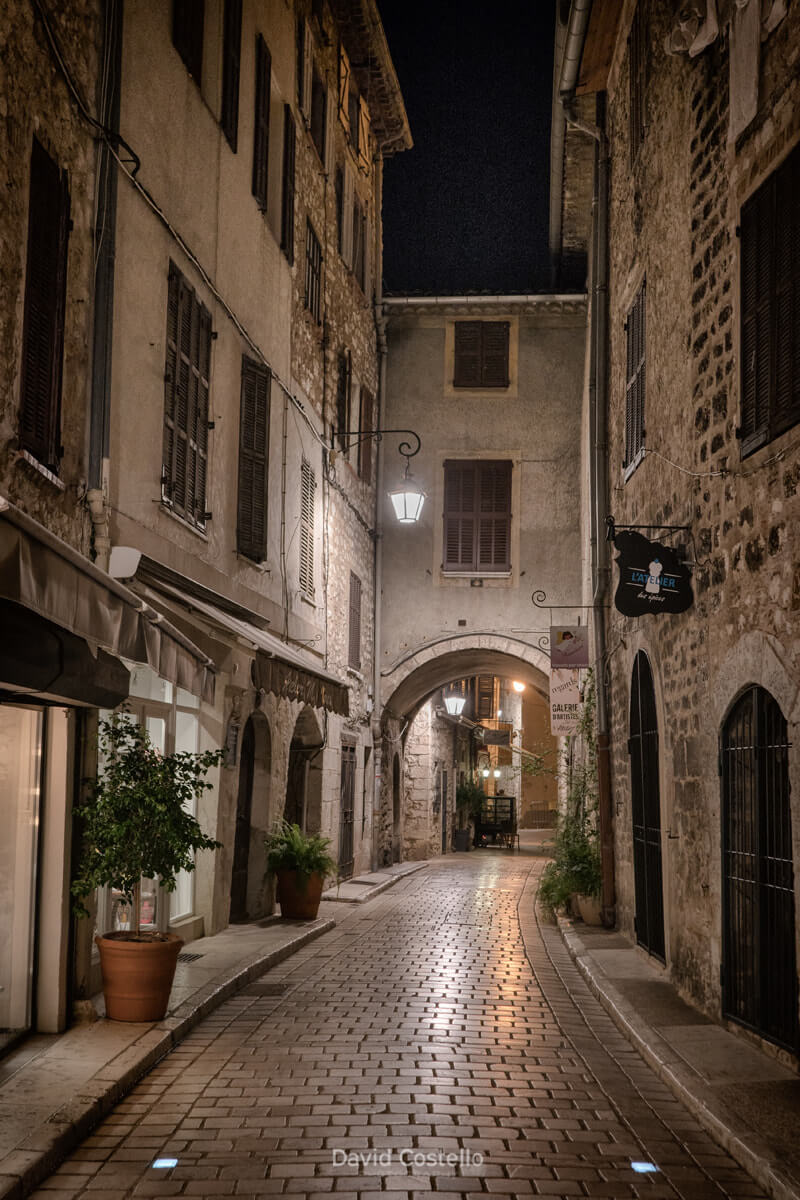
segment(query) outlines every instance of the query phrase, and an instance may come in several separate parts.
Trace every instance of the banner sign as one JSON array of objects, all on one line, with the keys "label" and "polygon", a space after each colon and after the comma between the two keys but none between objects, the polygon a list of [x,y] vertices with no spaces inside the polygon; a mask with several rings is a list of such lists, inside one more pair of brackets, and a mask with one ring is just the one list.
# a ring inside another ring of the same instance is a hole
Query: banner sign
[{"label": "banner sign", "polygon": [[550,663],[551,669],[589,668],[589,658],[588,626],[550,626]]},{"label": "banner sign", "polygon": [[652,542],[634,530],[620,530],[614,538],[620,574],[614,602],[618,611],[628,616],[638,616],[650,613],[680,613],[692,606],[693,598],[689,568],[679,560],[674,550],[657,542]]},{"label": "banner sign", "polygon": [[551,733],[556,736],[573,732],[579,722],[581,714],[581,704],[579,686],[579,670],[556,670],[550,672],[550,713]]}]

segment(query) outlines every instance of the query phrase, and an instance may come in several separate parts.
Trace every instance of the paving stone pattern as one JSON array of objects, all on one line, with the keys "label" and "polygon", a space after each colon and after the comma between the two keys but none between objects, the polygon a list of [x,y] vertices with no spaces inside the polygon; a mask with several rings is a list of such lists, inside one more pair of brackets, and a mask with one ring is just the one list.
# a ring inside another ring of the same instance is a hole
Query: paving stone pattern
[{"label": "paving stone pattern", "polygon": [[[435,864],[362,908],[347,910],[336,929],[304,949],[208,1017],[154,1070],[35,1194],[38,1200],[122,1200],[126,1197],[199,1196],[371,1197],[388,1193],[399,1199],[441,1192],[453,1197],[683,1197],[687,1200],[760,1197],[765,1193],[703,1132],[623,1038],[583,983],[553,926],[538,925],[532,904],[542,860],[488,849]],[[653,1161],[659,1173],[635,1174],[631,1161]],[[175,1168],[152,1168],[156,1157],[178,1158]]]}]

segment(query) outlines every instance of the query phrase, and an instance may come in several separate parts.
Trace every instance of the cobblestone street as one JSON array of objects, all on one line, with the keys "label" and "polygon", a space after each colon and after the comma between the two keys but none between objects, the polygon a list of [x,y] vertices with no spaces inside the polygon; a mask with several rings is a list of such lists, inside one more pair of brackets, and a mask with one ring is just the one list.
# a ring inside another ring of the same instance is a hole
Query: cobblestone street
[{"label": "cobblestone street", "polygon": [[[457,1195],[636,1197],[754,1197],[765,1194],[702,1130],[630,1047],[586,987],[553,926],[538,927],[532,904],[543,859],[490,850],[438,861],[363,907],[337,905],[337,927],[224,1004],[148,1076],[35,1194],[39,1200],[173,1196],[353,1195],[365,1200],[381,1192],[408,1198],[436,1191]],[[655,1163],[654,1173],[636,1173],[631,1163]],[[152,1167],[158,1158],[178,1159],[175,1167]]]}]

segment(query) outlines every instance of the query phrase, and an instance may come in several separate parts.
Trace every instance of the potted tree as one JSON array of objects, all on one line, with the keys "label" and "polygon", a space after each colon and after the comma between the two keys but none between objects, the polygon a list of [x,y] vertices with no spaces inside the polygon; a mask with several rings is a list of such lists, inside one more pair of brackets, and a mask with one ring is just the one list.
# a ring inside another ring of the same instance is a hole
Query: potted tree
[{"label": "potted tree", "polygon": [[111,1019],[129,1021],[159,1021],[165,1014],[182,940],[175,934],[140,929],[141,878],[156,878],[167,892],[175,891],[179,870],[193,871],[195,851],[218,848],[220,843],[204,834],[187,807],[212,785],[206,781],[207,772],[221,761],[223,751],[162,755],[152,743],[146,730],[121,711],[101,723],[97,735],[103,770],[89,788],[87,800],[75,811],[82,825],[82,849],[72,889],[77,916],[90,916],[84,900],[97,888],[107,886],[120,892],[131,916],[128,930],[109,932],[94,938],[99,949],[107,1014]]},{"label": "potted tree", "polygon": [[268,872],[277,878],[277,895],[282,917],[294,919],[314,919],[317,915],[325,878],[337,868],[328,851],[330,840],[319,835],[305,835],[298,825],[282,821],[265,840]]}]

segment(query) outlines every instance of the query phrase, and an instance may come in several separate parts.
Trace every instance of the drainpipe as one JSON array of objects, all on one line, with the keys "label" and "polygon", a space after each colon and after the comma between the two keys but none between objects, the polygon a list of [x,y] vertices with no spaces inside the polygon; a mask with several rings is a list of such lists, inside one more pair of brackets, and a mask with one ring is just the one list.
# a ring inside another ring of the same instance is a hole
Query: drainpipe
[{"label": "drainpipe", "polygon": [[[99,139],[97,201],[95,232],[96,262],[94,299],[91,394],[87,503],[92,521],[95,563],[103,570],[108,569],[111,546],[108,505],[109,433],[110,418],[117,197],[117,170],[108,142]],[[109,73],[110,83],[108,93],[99,97],[98,109],[101,124],[115,131],[119,131],[123,14],[123,0],[106,0],[103,6],[105,53],[111,65]]]},{"label": "drainpipe", "polygon": [[591,298],[589,408],[590,460],[590,518],[592,561],[592,614],[595,654],[595,671],[597,706],[598,810],[602,876],[602,922],[609,927],[615,925],[615,878],[613,812],[610,779],[608,709],[605,658],[606,650],[605,605],[609,590],[610,569],[608,547],[604,534],[607,499],[607,440],[608,268],[608,208],[609,144],[604,128],[583,121],[574,111],[575,91],[588,26],[592,0],[572,0],[558,90],[567,124],[595,140],[597,149],[594,175],[591,262]]},{"label": "drainpipe", "polygon": [[[384,462],[383,445],[379,439],[376,459],[375,492],[373,587],[373,706],[372,718],[374,787],[372,842],[372,867],[374,871],[382,865],[378,860],[378,819],[381,812],[382,758],[382,745],[380,653],[382,630],[381,612],[382,576],[382,547],[383,535],[381,494]],[[382,221],[383,156],[379,151],[375,164],[375,285],[374,311],[379,359],[378,392],[375,405],[375,428],[381,428],[385,403],[387,366],[387,341],[386,332],[387,320],[384,314],[382,272],[383,264]]]}]

